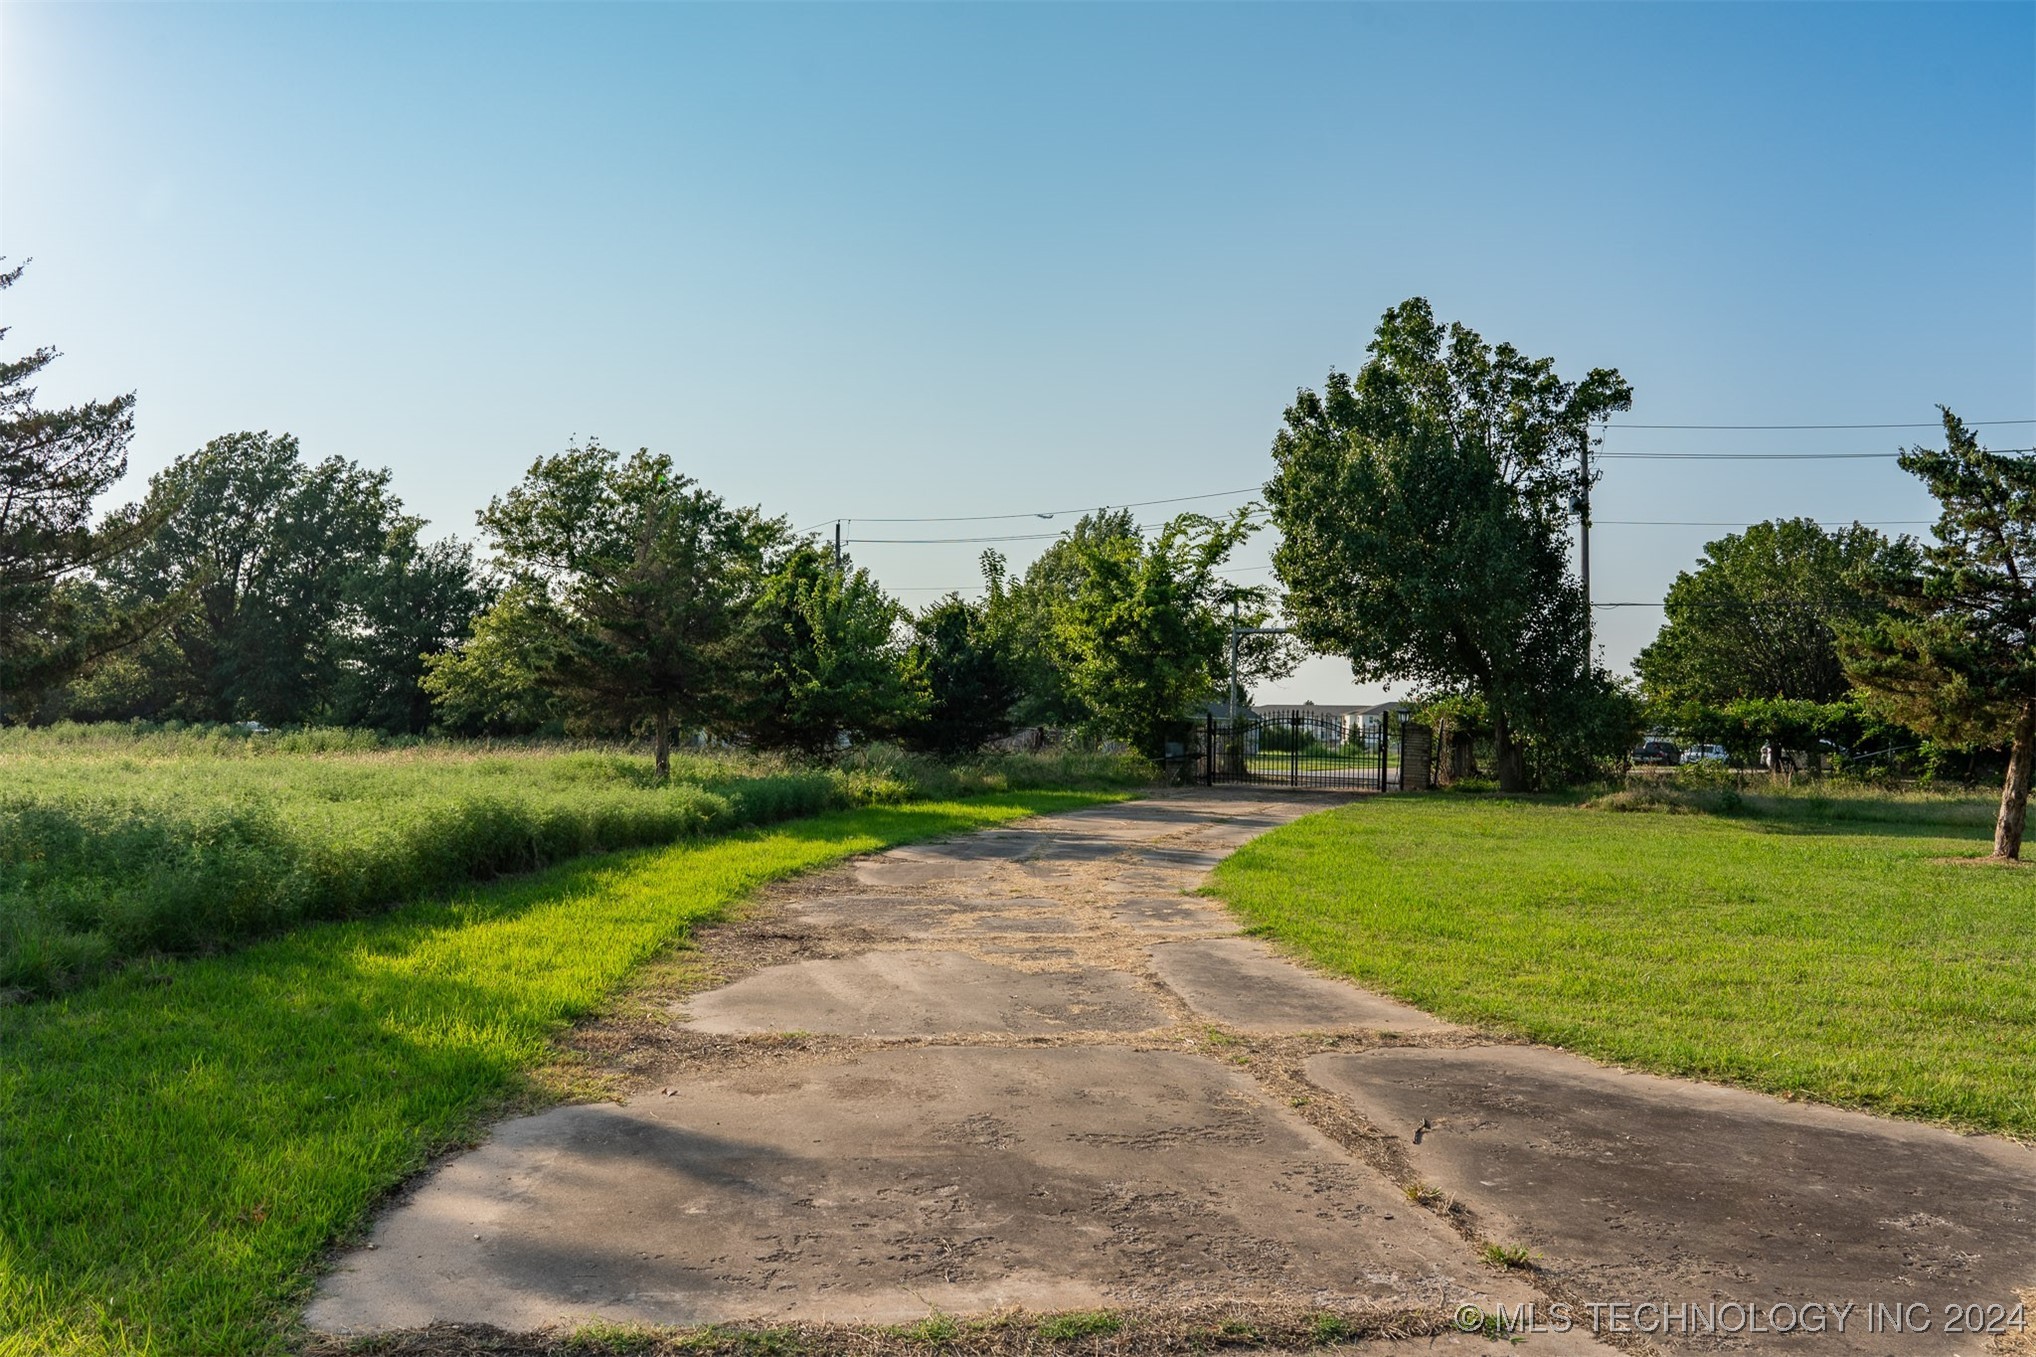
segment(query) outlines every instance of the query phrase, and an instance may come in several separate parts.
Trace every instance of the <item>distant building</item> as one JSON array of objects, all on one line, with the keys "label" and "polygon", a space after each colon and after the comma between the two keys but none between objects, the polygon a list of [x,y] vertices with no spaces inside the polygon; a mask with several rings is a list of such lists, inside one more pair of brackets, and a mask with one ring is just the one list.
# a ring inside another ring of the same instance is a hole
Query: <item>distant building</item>
[{"label": "distant building", "polygon": [[1333,725],[1345,742],[1355,741],[1363,734],[1379,732],[1388,713],[1397,717],[1412,709],[1412,704],[1401,701],[1367,704],[1316,703],[1306,700],[1299,704],[1262,704],[1253,706],[1249,713],[1263,719],[1284,721],[1296,718]]},{"label": "distant building", "polygon": [[1362,728],[1361,723],[1366,707],[1361,704],[1321,704],[1305,701],[1298,704],[1258,704],[1251,707],[1251,713],[1262,720],[1277,722],[1299,720],[1306,721],[1318,729],[1333,728],[1342,742],[1347,742]]}]

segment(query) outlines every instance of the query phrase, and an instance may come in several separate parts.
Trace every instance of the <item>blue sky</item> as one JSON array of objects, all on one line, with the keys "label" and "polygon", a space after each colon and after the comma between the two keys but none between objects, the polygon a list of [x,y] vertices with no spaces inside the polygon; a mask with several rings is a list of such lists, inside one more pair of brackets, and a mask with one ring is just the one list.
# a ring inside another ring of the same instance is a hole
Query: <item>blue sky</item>
[{"label": "blue sky", "polygon": [[[1631,425],[1925,422],[1941,400],[1974,420],[2036,417],[2036,6],[631,5],[12,5],[0,9],[0,253],[36,262],[5,302],[11,343],[57,343],[48,399],[140,392],[133,483],[214,435],[248,427],[295,431],[309,450],[392,467],[401,497],[440,529],[472,536],[473,511],[574,434],[667,451],[709,487],[812,525],[846,516],[852,539],[1044,534],[1070,522],[879,524],[885,518],[1063,509],[1241,489],[1266,479],[1270,438],[1295,388],[1357,364],[1380,311],[1408,295],[1575,372],[1617,365],[1638,389]],[[1888,461],[1609,461],[1593,541],[1597,599],[1652,602],[1718,528],[1631,525],[1623,520],[1928,520],[1928,500]],[[1635,451],[1888,452],[1929,432],[1624,430],[1607,447]],[[856,555],[912,604],[977,579],[974,542],[857,545]],[[1646,608],[1600,613],[1606,658],[1622,667],[1659,623]],[[1334,701],[1351,691],[1343,664],[1323,659],[1280,693]],[[1239,561],[1243,579],[1266,580],[1264,539]],[[1998,446],[2036,444],[2027,424],[1989,429]],[[1021,566],[1041,542],[1002,544]]]}]

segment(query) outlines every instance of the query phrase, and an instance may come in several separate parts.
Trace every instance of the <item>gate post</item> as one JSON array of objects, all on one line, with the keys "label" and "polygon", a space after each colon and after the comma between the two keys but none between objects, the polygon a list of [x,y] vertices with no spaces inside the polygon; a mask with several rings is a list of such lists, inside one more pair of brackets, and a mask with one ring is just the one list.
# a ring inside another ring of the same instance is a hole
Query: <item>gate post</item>
[{"label": "gate post", "polygon": [[1215,741],[1215,719],[1211,711],[1205,714],[1205,738],[1203,748],[1204,782],[1206,786],[1213,786],[1215,779],[1216,746]]},{"label": "gate post", "polygon": [[1429,790],[1434,785],[1431,776],[1431,761],[1433,754],[1433,732],[1431,727],[1419,723],[1402,721],[1401,726],[1401,752],[1399,790]]}]

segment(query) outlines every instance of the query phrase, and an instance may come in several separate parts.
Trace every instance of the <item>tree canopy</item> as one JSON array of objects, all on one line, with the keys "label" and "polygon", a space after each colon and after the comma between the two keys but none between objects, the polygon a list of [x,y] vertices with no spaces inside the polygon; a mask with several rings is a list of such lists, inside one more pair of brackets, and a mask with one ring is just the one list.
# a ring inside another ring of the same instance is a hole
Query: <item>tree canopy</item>
[{"label": "tree canopy", "polygon": [[[1265,619],[1265,590],[1234,585],[1219,573],[1231,554],[1258,527],[1252,506],[1223,519],[1181,514],[1148,539],[1124,509],[1087,515],[1034,564],[1021,582],[1007,587],[992,560],[990,612],[1019,653],[1021,682],[1036,685],[1033,711],[1132,745],[1150,757],[1162,757],[1169,742],[1182,740],[1194,704],[1217,698],[1225,684],[1232,613],[1247,626]],[[1282,653],[1261,647],[1245,657],[1259,673],[1276,671]]]},{"label": "tree canopy", "polygon": [[905,742],[916,748],[950,757],[973,751],[1012,730],[1012,710],[1021,695],[1007,637],[992,624],[987,605],[950,595],[927,607],[914,621],[909,663],[926,684],[927,704],[922,714],[905,728]]},{"label": "tree canopy", "polygon": [[1586,604],[1569,563],[1568,517],[1586,487],[1580,456],[1593,424],[1631,405],[1631,389],[1615,369],[1592,369],[1581,381],[1564,381],[1549,358],[1530,358],[1509,344],[1491,345],[1462,324],[1440,325],[1425,299],[1413,298],[1385,312],[1356,378],[1332,371],[1320,393],[1303,389],[1288,410],[1272,447],[1277,471],[1265,494],[1283,539],[1273,558],[1289,615],[1303,640],[1315,648],[1348,656],[1358,680],[1411,682],[1440,690],[1468,689],[1483,697],[1492,718],[1500,784],[1515,790],[1527,781],[1525,743],[1577,728],[1577,703],[1612,686],[1588,655]]},{"label": "tree canopy", "polygon": [[862,740],[896,735],[924,712],[928,700],[924,680],[899,635],[905,612],[862,568],[840,568],[812,542],[793,547],[763,586],[750,627],[748,695],[743,729],[761,747],[794,749],[814,756],[832,750],[841,736]]},{"label": "tree canopy", "polygon": [[1941,451],[1914,447],[1900,457],[1901,466],[1923,481],[1941,506],[1934,537],[1916,568],[1887,570],[1878,581],[1889,611],[1871,620],[1840,629],[1840,645],[1846,671],[1871,709],[1952,746],[2008,743],[2010,753],[1996,828],[1995,856],[2019,858],[2036,747],[2036,458],[1990,452],[1951,410],[1942,410],[1946,445]]},{"label": "tree canopy", "polygon": [[244,432],[218,438],[151,478],[147,498],[116,516],[116,521],[155,525],[140,545],[103,572],[118,596],[163,605],[180,598],[159,641],[151,646],[131,700],[147,714],[205,721],[254,719],[273,724],[325,721],[422,731],[430,712],[420,685],[424,654],[445,648],[466,633],[487,592],[468,548],[456,542],[421,544],[422,521],[405,513],[389,489],[390,474],[336,456],[308,464],[294,436]]},{"label": "tree canopy", "polygon": [[1634,665],[1651,699],[1721,705],[1737,699],[1775,698],[1826,704],[1843,698],[1851,688],[1837,650],[1837,628],[1869,622],[1885,609],[1875,579],[1886,572],[1911,570],[1921,558],[1909,538],[1892,541],[1876,530],[1857,524],[1828,532],[1812,519],[1763,522],[1708,543],[1695,570],[1680,572],[1665,597],[1665,621],[1655,641],[1641,651]]},{"label": "tree canopy", "polygon": [[[647,730],[654,738],[658,773],[668,775],[670,739],[675,727],[729,731],[739,725],[750,614],[790,536],[786,523],[750,508],[734,509],[675,470],[669,457],[644,450],[625,456],[593,443],[536,461],[518,486],[491,501],[478,519],[492,541],[497,563],[517,585],[499,606],[519,610],[515,624],[490,627],[498,636],[543,636],[523,659],[536,683],[548,689],[586,729]],[[441,669],[437,687],[456,685],[458,665]]]}]

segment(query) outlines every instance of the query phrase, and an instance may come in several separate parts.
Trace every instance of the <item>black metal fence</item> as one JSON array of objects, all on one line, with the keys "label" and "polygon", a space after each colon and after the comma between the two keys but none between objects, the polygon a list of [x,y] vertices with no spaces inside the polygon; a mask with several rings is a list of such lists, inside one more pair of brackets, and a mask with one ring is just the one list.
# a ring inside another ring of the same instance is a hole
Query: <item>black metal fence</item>
[{"label": "black metal fence", "polygon": [[[1401,787],[1405,729],[1392,711],[1346,717],[1332,714],[1292,711],[1262,714],[1241,711],[1234,716],[1206,716],[1199,758],[1202,780],[1207,783],[1255,783],[1288,786],[1384,791]],[[1414,785],[1426,785],[1425,768]]]}]

